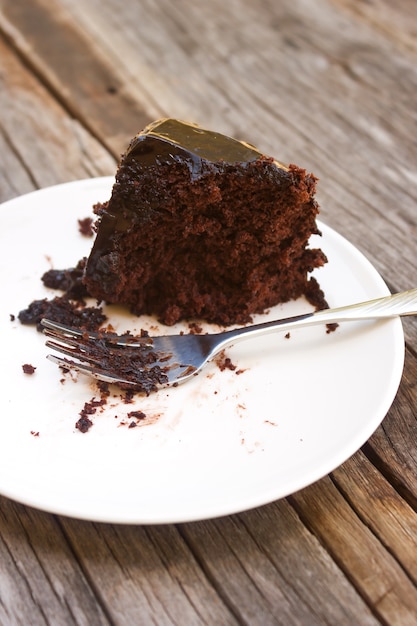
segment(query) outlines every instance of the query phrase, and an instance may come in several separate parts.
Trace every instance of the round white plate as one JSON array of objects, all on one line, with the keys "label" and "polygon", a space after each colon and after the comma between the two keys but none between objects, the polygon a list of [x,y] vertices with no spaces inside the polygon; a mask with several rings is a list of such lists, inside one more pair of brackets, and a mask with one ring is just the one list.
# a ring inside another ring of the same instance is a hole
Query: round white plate
[{"label": "round white plate", "polygon": [[[170,523],[210,518],[240,511],[273,501],[311,484],[341,464],[366,441],[382,421],[397,392],[404,361],[404,342],[401,320],[346,323],[328,335],[322,326],[296,330],[287,339],[283,333],[247,341],[227,352],[237,370],[221,370],[218,364],[210,363],[202,374],[184,385],[135,399],[133,404],[126,404],[116,392],[104,410],[93,416],[94,426],[84,435],[74,427],[85,402],[98,395],[94,382],[87,377],[64,374],[47,359],[43,335],[17,321],[17,314],[33,300],[58,295],[44,287],[39,278],[51,267],[66,269],[88,254],[93,241],[79,234],[77,220],[91,215],[92,204],[109,198],[113,178],[96,178],[52,187],[17,198],[1,206],[0,265],[2,292],[0,307],[1,351],[0,494],[47,511],[91,520],[124,523]],[[328,254],[329,263],[316,274],[331,306],[339,306],[389,294],[386,284],[362,254],[336,232],[320,223],[324,237],[313,242]],[[148,329],[152,333],[175,332],[187,325],[164,329],[153,318],[136,318],[120,308],[107,308],[111,322],[118,331]],[[256,321],[292,315],[311,309],[302,299],[256,317]],[[136,428],[128,428],[128,412],[141,409],[147,416]],[[28,363],[37,368],[32,376],[23,373],[22,365]]]}]

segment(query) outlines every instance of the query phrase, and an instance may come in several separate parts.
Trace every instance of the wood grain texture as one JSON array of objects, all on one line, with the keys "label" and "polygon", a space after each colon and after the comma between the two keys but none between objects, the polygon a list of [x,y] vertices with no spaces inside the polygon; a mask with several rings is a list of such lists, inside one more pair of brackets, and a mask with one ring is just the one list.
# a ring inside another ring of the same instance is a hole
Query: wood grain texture
[{"label": "wood grain texture", "polygon": [[390,37],[396,46],[402,46],[410,48],[415,52],[417,47],[416,36],[416,30],[417,8],[413,0],[399,0],[394,4],[387,0],[375,0],[359,3],[354,0],[332,0],[333,3],[343,11],[350,11],[358,18],[370,24],[373,28],[382,32],[386,35]]},{"label": "wood grain texture", "polygon": [[[67,110],[71,117],[78,119],[93,135],[99,138],[118,158],[121,147],[120,136],[125,142],[127,133],[130,137],[132,127],[141,126],[149,120],[138,104],[129,94],[128,85],[122,85],[110,59],[102,54],[91,38],[80,30],[76,21],[69,20],[65,10],[56,2],[51,3],[46,0],[36,0],[28,4],[24,2],[6,2],[0,25],[8,39],[24,58],[34,72]],[[115,99],[120,106],[115,106]]]},{"label": "wood grain texture", "polygon": [[4,146],[3,157],[0,161],[0,172],[2,184],[0,186],[0,200],[4,201],[18,195],[40,188],[72,180],[97,176],[114,174],[116,162],[102,146],[86,130],[78,120],[70,117],[45,87],[36,79],[15,54],[0,40],[0,62],[2,70],[0,77],[0,140]]},{"label": "wood grain texture", "polygon": [[177,625],[188,624],[223,624],[231,625],[237,623],[196,562],[177,529],[172,526],[146,527],[102,525],[63,519],[62,524],[67,536],[90,579],[94,581],[96,593],[107,607],[113,624],[133,624],[137,623]]},{"label": "wood grain texture", "polygon": [[313,535],[304,527],[294,510],[283,501],[241,515],[212,522],[204,522],[184,526],[182,531],[216,583],[231,600],[243,623],[253,623],[260,618],[259,623],[272,624],[350,624],[354,623],[369,624],[377,623],[347,579]]},{"label": "wood grain texture", "polygon": [[372,461],[379,466],[389,480],[410,504],[416,512],[417,508],[417,424],[416,397],[417,363],[415,352],[409,350],[406,354],[405,366],[401,386],[391,409],[381,425],[367,443],[365,447],[366,453]]},{"label": "wood grain texture", "polygon": [[354,584],[360,589],[363,596],[372,605],[377,616],[388,623],[413,624],[417,614],[417,589],[395,558],[360,519],[350,505],[343,497],[328,477],[319,483],[290,497],[303,520],[320,539],[338,563],[349,575]]},{"label": "wood grain texture", "polygon": [[332,473],[334,483],[356,513],[378,539],[396,558],[415,586],[417,582],[417,565],[415,557],[415,548],[417,544],[417,520],[414,509],[402,498],[391,484],[373,467],[362,453],[357,454]]},{"label": "wood grain texture", "polygon": [[93,624],[100,626],[109,624],[105,614],[64,537],[58,522],[53,516],[13,503],[1,497],[0,516],[0,556],[1,560],[0,577],[0,622],[6,626],[26,624],[54,624],[58,625],[74,624],[85,626]]},{"label": "wood grain texture", "polygon": [[[350,0],[319,0],[312,5],[308,0],[237,0],[204,2],[157,0],[88,0],[0,0],[0,201],[65,181],[114,173],[117,160],[132,136],[148,122],[160,116],[176,116],[246,139],[283,161],[295,162],[318,175],[322,220],[350,239],[368,256],[394,291],[414,287],[417,265],[417,115],[415,106],[417,91],[416,6],[413,0],[354,2]],[[55,516],[0,498],[0,623],[8,624],[206,624],[365,625],[402,626],[417,623],[417,570],[414,559],[417,536],[417,320],[404,322],[407,344],[405,368],[399,392],[385,420],[362,449],[329,476],[285,500],[222,519],[179,525],[137,527],[90,523]]]}]

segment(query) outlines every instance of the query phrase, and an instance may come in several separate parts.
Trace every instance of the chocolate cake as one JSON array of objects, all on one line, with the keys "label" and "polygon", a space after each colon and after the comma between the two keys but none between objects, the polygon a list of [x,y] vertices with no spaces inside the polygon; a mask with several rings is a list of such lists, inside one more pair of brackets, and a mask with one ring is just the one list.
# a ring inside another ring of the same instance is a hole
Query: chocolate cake
[{"label": "chocolate cake", "polygon": [[309,249],[308,244],[311,234],[318,233],[316,221],[318,206],[315,197],[316,177],[295,165],[285,166],[274,159],[263,155],[251,145],[173,118],[154,122],[134,137],[120,163],[110,199],[94,208],[98,215],[96,239],[86,265],[84,281],[89,293],[100,301],[127,305],[136,314],[155,314],[164,323],[170,325],[181,319],[197,318],[226,325],[251,321],[251,315],[272,306],[304,295],[316,303],[323,299],[318,283],[308,275],[327,261],[321,249]]}]

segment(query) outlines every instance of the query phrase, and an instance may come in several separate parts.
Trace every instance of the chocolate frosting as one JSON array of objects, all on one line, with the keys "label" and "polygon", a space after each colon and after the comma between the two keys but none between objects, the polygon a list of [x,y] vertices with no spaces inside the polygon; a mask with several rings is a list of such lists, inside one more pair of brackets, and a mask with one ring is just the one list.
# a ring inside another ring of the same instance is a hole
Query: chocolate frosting
[{"label": "chocolate frosting", "polygon": [[[158,120],[149,125],[132,140],[124,158],[126,160],[134,159],[140,161],[142,165],[152,165],[156,163],[179,161],[188,165],[193,180],[199,177],[205,172],[205,163],[240,164],[250,163],[263,156],[256,148],[249,144],[219,133],[203,129],[196,125],[178,120],[166,118]],[[280,168],[286,170],[289,169],[277,161],[273,162]]]}]

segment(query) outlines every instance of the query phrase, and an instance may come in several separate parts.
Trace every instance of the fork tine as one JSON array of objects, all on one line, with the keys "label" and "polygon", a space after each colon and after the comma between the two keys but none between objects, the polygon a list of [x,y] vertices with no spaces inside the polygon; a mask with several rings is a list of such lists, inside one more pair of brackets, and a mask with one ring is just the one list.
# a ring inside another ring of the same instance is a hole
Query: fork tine
[{"label": "fork tine", "polygon": [[[59,356],[48,354],[47,358],[61,367],[65,369],[74,369],[82,373],[90,375],[99,380],[110,383],[114,383],[123,388],[128,388],[134,391],[147,393],[146,395],[162,386],[169,384],[168,378],[157,363],[147,368],[139,369],[130,369],[124,372],[124,377],[116,371],[107,367],[107,362],[104,367],[98,362],[90,361],[75,354],[76,361],[72,359],[63,358]],[[69,351],[66,353],[73,357],[73,352]],[[65,355],[65,349],[60,351]]]},{"label": "fork tine", "polygon": [[106,371],[95,366],[91,366],[51,354],[47,354],[47,359],[65,369],[74,369],[79,372],[93,377],[104,382],[126,386],[129,387],[135,386],[133,382],[107,373]]},{"label": "fork tine", "polygon": [[81,337],[94,339],[98,337],[99,333],[76,328],[61,324],[45,318],[41,319],[41,324],[44,328],[44,333],[49,335],[49,334],[57,336],[63,336],[75,338],[79,338]]},{"label": "fork tine", "polygon": [[54,350],[58,351],[67,356],[73,357],[79,359],[88,363],[95,364],[100,367],[100,363],[98,359],[94,359],[92,355],[88,354],[87,350],[82,350],[80,344],[73,340],[67,339],[65,344],[52,341],[46,341],[45,345],[50,348]]},{"label": "fork tine", "polygon": [[93,340],[93,341],[100,340],[110,345],[118,346],[141,347],[152,347],[154,340],[150,337],[140,337],[128,334],[120,335],[104,331],[99,332],[76,328],[59,323],[43,318],[40,322],[44,329],[44,334],[51,337],[62,340],[72,339]]},{"label": "fork tine", "polygon": [[136,342],[134,336],[129,336],[134,341],[108,341],[105,333],[85,332],[81,329],[76,329],[46,320],[44,334],[51,339],[46,340],[46,346],[67,356],[71,360],[53,355],[47,355],[50,360],[67,369],[72,368],[101,380],[148,394],[160,387],[169,384],[168,372],[168,363],[164,362],[163,356],[154,351],[152,341]]}]

